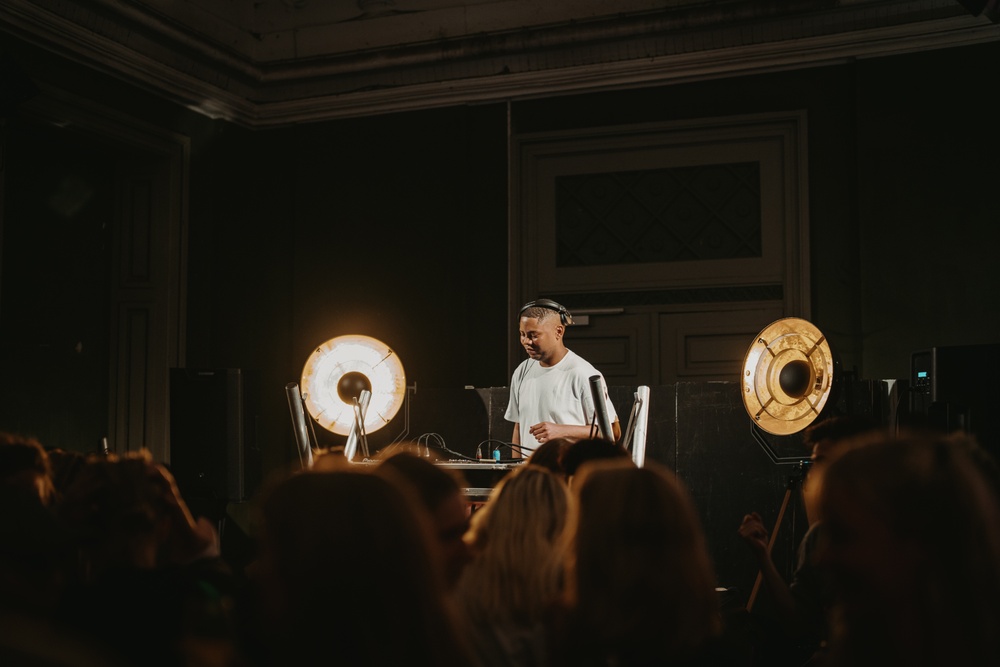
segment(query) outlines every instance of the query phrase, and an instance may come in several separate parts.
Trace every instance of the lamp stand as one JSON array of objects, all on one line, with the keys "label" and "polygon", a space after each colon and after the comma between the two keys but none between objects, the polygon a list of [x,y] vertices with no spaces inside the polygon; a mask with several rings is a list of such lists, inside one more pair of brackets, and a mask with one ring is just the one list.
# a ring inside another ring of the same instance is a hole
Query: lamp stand
[{"label": "lamp stand", "polygon": [[[804,475],[805,467],[800,461],[795,473],[789,476],[786,483],[786,488],[773,529],[770,533],[766,554],[770,557],[780,529],[794,492],[797,500],[801,500],[801,486]],[[763,571],[759,570],[746,606],[748,612],[752,610],[763,580]]]}]

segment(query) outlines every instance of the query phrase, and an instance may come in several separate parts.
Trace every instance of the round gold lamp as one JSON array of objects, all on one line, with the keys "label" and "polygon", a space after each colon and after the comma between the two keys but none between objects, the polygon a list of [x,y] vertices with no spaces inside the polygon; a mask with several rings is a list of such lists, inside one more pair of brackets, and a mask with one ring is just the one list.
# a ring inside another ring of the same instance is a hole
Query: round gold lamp
[{"label": "round gold lamp", "polygon": [[[745,356],[742,373],[742,394],[744,406],[752,421],[751,434],[774,464],[796,466],[795,473],[789,477],[784,496],[767,546],[768,552],[772,550],[787,509],[796,505],[790,503],[793,489],[799,489],[809,456],[779,456],[759,430],[778,436],[786,436],[803,430],[817,419],[829,402],[835,381],[841,382],[835,375],[836,362],[828,341],[821,331],[808,321],[797,318],[785,318],[773,322],[762,330],[751,344]],[[759,571],[746,606],[747,611],[752,609],[763,580],[763,572]]]},{"label": "round gold lamp", "polygon": [[808,321],[797,318],[784,318],[769,325],[760,332],[745,356],[742,378],[744,407],[757,426],[771,434],[786,435],[801,431],[814,421],[823,409],[829,399],[834,380],[834,360],[829,343],[820,330]]},{"label": "round gold lamp", "polygon": [[300,383],[303,402],[311,417],[324,428],[339,435],[350,435],[356,423],[356,407],[364,391],[370,392],[367,404],[362,406],[364,433],[374,432],[389,423],[403,405],[406,391],[405,373],[399,357],[384,343],[372,337],[361,335],[344,335],[327,340],[309,356],[303,369]]}]

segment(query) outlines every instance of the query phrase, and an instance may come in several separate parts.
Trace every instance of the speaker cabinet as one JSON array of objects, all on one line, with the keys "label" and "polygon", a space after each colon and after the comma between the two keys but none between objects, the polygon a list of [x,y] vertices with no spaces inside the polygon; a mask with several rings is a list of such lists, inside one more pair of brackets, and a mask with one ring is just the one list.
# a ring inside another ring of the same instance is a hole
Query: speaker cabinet
[{"label": "speaker cabinet", "polygon": [[239,502],[247,499],[259,479],[260,462],[254,441],[254,410],[249,409],[247,377],[240,369],[189,369],[175,368],[170,370],[170,468],[186,501],[202,505],[214,502]]},{"label": "speaker cabinet", "polygon": [[923,419],[925,424],[935,428],[948,431],[961,430],[975,435],[981,444],[996,456],[1000,456],[1000,418],[996,415],[1000,404],[1000,388],[995,379],[1000,371],[1000,344],[977,344],[969,345],[936,347],[911,354],[911,378],[912,390],[910,404],[912,414]]}]

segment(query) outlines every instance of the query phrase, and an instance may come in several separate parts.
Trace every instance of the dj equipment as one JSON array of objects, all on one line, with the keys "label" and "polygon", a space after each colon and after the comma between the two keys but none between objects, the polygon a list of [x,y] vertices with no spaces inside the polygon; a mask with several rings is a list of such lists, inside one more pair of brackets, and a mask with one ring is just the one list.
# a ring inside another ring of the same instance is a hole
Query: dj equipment
[{"label": "dj equipment", "polygon": [[500,480],[523,463],[523,461],[513,462],[497,462],[484,460],[475,462],[456,460],[434,461],[438,467],[457,471],[461,476],[467,485],[463,487],[463,493],[469,502],[478,504],[486,501]]},{"label": "dj equipment", "polygon": [[539,300],[530,301],[521,307],[519,313],[519,317],[528,309],[534,307],[543,308],[555,311],[560,314],[560,320],[563,325],[569,325],[573,324],[573,320],[572,316],[564,306],[550,299],[537,299]]}]

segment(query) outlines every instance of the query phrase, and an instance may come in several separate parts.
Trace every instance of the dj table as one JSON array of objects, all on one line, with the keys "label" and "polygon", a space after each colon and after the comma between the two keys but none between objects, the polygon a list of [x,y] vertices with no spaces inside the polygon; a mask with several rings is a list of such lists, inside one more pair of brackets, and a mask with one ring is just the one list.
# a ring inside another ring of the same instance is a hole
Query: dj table
[{"label": "dj table", "polygon": [[513,469],[521,465],[523,461],[513,462],[444,460],[434,462],[439,467],[456,471],[464,480],[463,491],[467,497],[473,500],[486,499],[500,480]]}]

